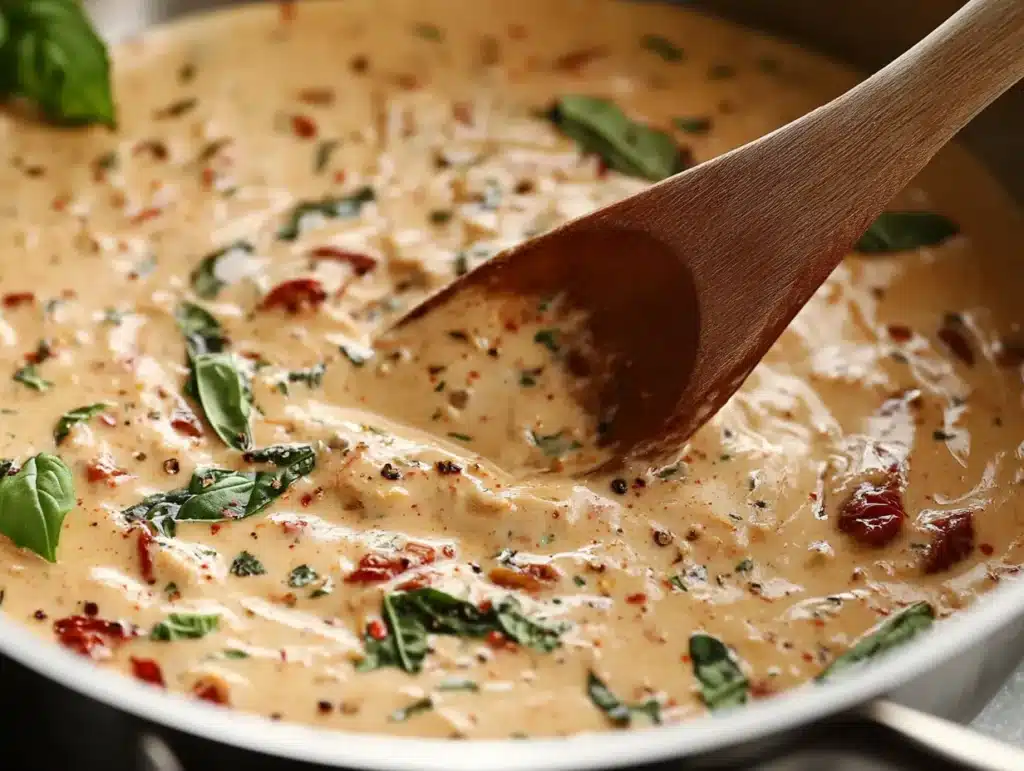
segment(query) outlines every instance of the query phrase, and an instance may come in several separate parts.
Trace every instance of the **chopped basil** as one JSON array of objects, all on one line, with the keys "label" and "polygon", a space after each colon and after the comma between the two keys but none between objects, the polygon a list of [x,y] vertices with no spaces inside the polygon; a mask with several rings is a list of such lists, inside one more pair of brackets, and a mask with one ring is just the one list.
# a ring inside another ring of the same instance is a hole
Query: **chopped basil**
[{"label": "chopped basil", "polygon": [[547,457],[559,457],[573,451],[580,449],[582,446],[579,442],[566,435],[566,431],[561,431],[557,433],[549,435],[540,435],[531,430],[530,435],[533,442]]},{"label": "chopped basil", "polygon": [[40,392],[44,392],[52,387],[53,383],[41,377],[38,372],[35,364],[29,364],[15,371],[12,379],[32,389]]},{"label": "chopped basil", "polygon": [[683,170],[687,164],[679,147],[670,135],[631,120],[611,101],[583,95],[568,95],[559,98],[549,114],[550,118],[563,133],[576,141],[582,151],[597,154],[613,169],[622,173],[658,181]]},{"label": "chopped basil", "polygon": [[554,354],[560,351],[559,334],[557,329],[541,329],[536,332],[533,339],[535,343],[542,345]]},{"label": "chopped basil", "polygon": [[734,571],[738,573],[747,573],[753,570],[754,564],[752,560],[748,558],[745,558],[738,563],[735,568]]},{"label": "chopped basil", "polygon": [[225,649],[222,654],[225,659],[232,660],[241,660],[249,658],[250,654],[242,650],[236,649]]},{"label": "chopped basil", "polygon": [[351,195],[339,197],[326,197],[318,201],[306,201],[298,203],[291,211],[286,222],[277,233],[278,240],[294,241],[304,232],[310,222],[316,218],[329,219],[357,217],[363,206],[375,200],[375,194],[370,187],[362,187]]},{"label": "chopped basil", "polygon": [[560,636],[565,630],[564,626],[549,626],[524,616],[517,599],[510,597],[484,611],[473,604],[432,588],[384,595],[381,614],[389,632],[384,639],[378,640],[367,634],[365,638],[365,657],[356,668],[361,672],[388,666],[398,667],[409,673],[419,672],[428,650],[427,634],[446,635],[477,639],[496,631],[518,644],[548,653],[560,646]]},{"label": "chopped basil", "polygon": [[694,674],[701,686],[701,697],[707,707],[712,710],[740,705],[746,702],[749,689],[749,681],[742,671],[734,655],[726,645],[715,637],[701,633],[692,634],[689,641],[689,654],[692,661]]},{"label": "chopped basil", "polygon": [[0,533],[8,537],[16,546],[29,549],[50,562],[55,562],[61,528],[66,515],[76,503],[72,473],[58,456],[41,453],[26,461],[17,473],[9,474],[13,464],[3,462],[4,472],[0,478]]},{"label": "chopped basil", "polygon": [[319,387],[322,383],[326,368],[325,363],[320,363],[308,369],[289,371],[287,375],[287,381],[290,383],[303,383],[310,388],[314,388]]},{"label": "chopped basil", "polygon": [[855,251],[864,254],[886,254],[937,245],[958,234],[960,230],[957,224],[943,215],[924,211],[888,211],[882,213],[871,225],[856,244]]},{"label": "chopped basil", "polygon": [[186,639],[199,639],[218,629],[219,623],[219,615],[214,614],[173,613],[154,626],[150,634],[150,640],[168,642]]},{"label": "chopped basil", "polygon": [[261,511],[282,494],[298,479],[312,472],[315,465],[315,453],[309,445],[274,446],[247,454],[246,458],[252,462],[268,462],[278,467],[276,471],[245,472],[213,468],[200,468],[194,472],[187,487],[152,495],[121,513],[128,521],[147,520],[152,522],[163,535],[173,536],[176,522],[191,521],[215,522],[236,520],[251,516]]},{"label": "chopped basil", "polygon": [[83,7],[77,0],[17,0],[4,3],[0,9],[0,97],[21,96],[35,103],[50,121],[69,124],[98,123],[113,127],[116,119],[111,87],[109,59],[105,45],[93,28]]},{"label": "chopped basil", "polygon": [[419,23],[414,25],[413,30],[416,35],[426,40],[433,42],[443,42],[443,34],[440,28],[435,25],[426,23]]},{"label": "chopped basil", "polygon": [[252,446],[252,437],[249,423],[252,406],[252,396],[245,377],[238,368],[232,356],[224,353],[199,355],[193,359],[194,380],[199,403],[209,423],[220,438],[232,449],[245,450]]},{"label": "chopped basil", "polygon": [[241,240],[205,256],[191,273],[190,280],[193,291],[200,297],[204,299],[214,299],[222,288],[228,284],[217,275],[217,264],[224,257],[236,253],[252,254],[255,250],[253,245],[247,241]]},{"label": "chopped basil", "polygon": [[315,173],[321,173],[327,169],[331,157],[340,144],[339,140],[329,139],[318,141],[315,152],[314,165]]},{"label": "chopped basil", "polygon": [[397,709],[389,715],[389,720],[393,722],[403,722],[414,715],[431,710],[434,706],[432,700],[428,697],[424,697],[404,707]]},{"label": "chopped basil", "polygon": [[885,620],[870,631],[844,653],[835,659],[816,679],[820,682],[846,670],[855,667],[865,661],[901,645],[931,626],[935,617],[934,609],[928,602],[918,602]]},{"label": "chopped basil", "polygon": [[465,442],[471,442],[473,438],[469,435],[457,432],[448,432],[448,436],[455,439]]},{"label": "chopped basil", "polygon": [[705,134],[710,131],[712,123],[710,118],[706,117],[675,117],[673,120],[673,125],[680,130],[689,134]]},{"label": "chopped basil", "polygon": [[592,670],[588,674],[587,685],[587,693],[593,703],[604,712],[611,722],[619,726],[626,726],[631,722],[633,714],[638,713],[644,714],[655,724],[661,724],[661,706],[654,698],[636,705],[627,705],[620,700]]},{"label": "chopped basil", "polygon": [[480,691],[477,683],[471,679],[451,676],[444,679],[437,685],[437,690],[445,692],[467,691],[472,692]]},{"label": "chopped basil", "polygon": [[54,430],[54,441],[58,446],[69,435],[73,426],[79,423],[85,422],[102,412],[110,406],[106,403],[101,402],[86,406],[79,407],[64,413],[58,421]]},{"label": "chopped basil", "polygon": [[656,475],[659,479],[666,480],[673,478],[680,472],[680,465],[679,463],[664,467],[658,471]]},{"label": "chopped basil", "polygon": [[684,52],[676,45],[665,37],[655,34],[645,34],[641,39],[641,44],[643,48],[655,54],[664,60],[670,62],[678,62],[684,60]]},{"label": "chopped basil", "polygon": [[523,387],[533,387],[537,385],[537,380],[544,368],[537,368],[528,369],[520,371],[519,381],[519,385]]},{"label": "chopped basil", "polygon": [[239,555],[235,557],[229,569],[230,573],[238,577],[245,577],[263,575],[267,572],[262,562],[248,551],[242,551]]},{"label": "chopped basil", "polygon": [[298,566],[289,572],[288,585],[294,588],[300,588],[308,585],[318,579],[318,573],[307,565],[303,564]]},{"label": "chopped basil", "polygon": [[219,353],[225,350],[228,341],[224,336],[219,322],[203,308],[192,303],[184,302],[175,309],[175,319],[179,329],[186,338],[186,347],[189,363],[197,356],[205,354]]}]

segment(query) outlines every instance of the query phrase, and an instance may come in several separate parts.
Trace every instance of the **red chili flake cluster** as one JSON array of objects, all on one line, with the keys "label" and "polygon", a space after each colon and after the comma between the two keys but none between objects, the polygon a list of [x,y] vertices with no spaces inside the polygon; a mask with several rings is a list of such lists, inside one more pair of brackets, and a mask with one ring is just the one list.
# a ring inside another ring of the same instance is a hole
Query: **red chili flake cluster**
[{"label": "red chili flake cluster", "polygon": [[140,573],[143,579],[147,583],[151,585],[156,582],[154,571],[154,565],[152,551],[155,541],[154,537],[146,525],[141,525],[138,527],[137,550],[140,567]]},{"label": "red chili flake cluster", "polygon": [[968,510],[954,512],[943,518],[930,523],[925,527],[934,534],[924,555],[923,564],[924,572],[929,574],[943,571],[969,556],[973,549],[975,538],[972,512]]},{"label": "red chili flake cluster", "polygon": [[3,295],[2,300],[3,307],[13,309],[25,304],[35,303],[35,293],[28,291],[24,292],[16,292]]},{"label": "red chili flake cluster", "polygon": [[647,601],[647,595],[643,592],[631,594],[625,597],[625,601],[627,604],[640,605],[644,605]]},{"label": "red chili flake cluster", "polygon": [[434,548],[425,544],[407,543],[400,552],[392,554],[369,553],[361,558],[355,571],[346,577],[346,583],[363,584],[387,581],[409,570],[434,563],[438,555]]},{"label": "red chili flake cluster", "polygon": [[316,122],[310,117],[303,115],[293,115],[291,118],[291,125],[293,133],[298,137],[302,139],[311,139],[316,137],[318,133],[318,128]]},{"label": "red chili flake cluster", "polygon": [[906,513],[900,492],[894,479],[881,486],[877,486],[870,483],[862,483],[840,509],[838,521],[839,529],[861,543],[869,546],[880,547],[889,543],[899,535]]},{"label": "red chili flake cluster", "polygon": [[166,687],[165,681],[160,667],[156,660],[131,657],[130,661],[134,677],[144,682],[160,687]]},{"label": "red chili flake cluster", "polygon": [[568,52],[556,58],[553,63],[553,68],[558,71],[578,73],[592,62],[608,55],[608,50],[606,46],[594,46],[591,47]]},{"label": "red chili flake cluster", "polygon": [[311,250],[310,257],[315,260],[327,260],[349,264],[357,275],[361,276],[374,270],[377,265],[377,260],[368,255],[331,246],[321,246]]},{"label": "red chili flake cluster", "polygon": [[887,329],[889,337],[895,342],[900,343],[907,342],[913,338],[913,330],[908,326],[900,324],[890,324]]},{"label": "red chili flake cluster", "polygon": [[327,298],[327,294],[319,280],[308,278],[303,279],[295,279],[283,282],[272,289],[263,300],[261,307],[266,310],[281,307],[293,314],[300,313],[304,308],[317,309]]},{"label": "red chili flake cluster", "polygon": [[227,684],[218,679],[208,678],[201,678],[195,684],[192,689],[193,694],[199,699],[215,704],[224,706],[229,705],[229,694]]},{"label": "red chili flake cluster", "polygon": [[189,406],[182,404],[175,408],[170,417],[170,426],[181,435],[197,438],[202,436],[204,432],[202,423]]},{"label": "red chili flake cluster", "polygon": [[55,620],[53,628],[59,642],[66,647],[80,654],[96,658],[109,653],[110,647],[128,640],[135,634],[134,630],[118,622],[78,615]]},{"label": "red chili flake cluster", "polygon": [[109,455],[104,454],[89,462],[86,468],[86,475],[89,482],[93,483],[104,481],[111,487],[115,487],[133,477],[127,471],[117,466]]},{"label": "red chili flake cluster", "polygon": [[366,625],[366,633],[373,639],[379,641],[385,639],[388,635],[388,631],[386,625],[380,619],[373,619]]}]

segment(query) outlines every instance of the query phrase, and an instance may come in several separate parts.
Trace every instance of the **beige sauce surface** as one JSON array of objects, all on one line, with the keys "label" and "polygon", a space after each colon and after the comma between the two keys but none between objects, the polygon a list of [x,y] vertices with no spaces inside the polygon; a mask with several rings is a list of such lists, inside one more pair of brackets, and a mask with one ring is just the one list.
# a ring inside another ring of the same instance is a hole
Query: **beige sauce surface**
[{"label": "beige sauce surface", "polygon": [[[411,365],[401,344],[364,360],[372,341],[403,311],[497,250],[643,188],[648,182],[605,170],[540,115],[559,94],[587,93],[612,99],[634,118],[672,132],[699,162],[756,138],[838,94],[856,78],[811,54],[681,9],[611,2],[352,0],[254,8],[155,31],[115,52],[120,129],[59,130],[0,113],[0,189],[17,192],[0,201],[0,361],[13,374],[44,339],[54,354],[36,368],[53,385],[42,393],[0,377],[0,455],[21,462],[38,452],[58,453],[73,471],[78,505],[65,519],[55,565],[0,538],[1,610],[54,641],[57,620],[88,615],[138,628],[138,636],[89,646],[96,662],[137,676],[155,661],[166,686],[271,717],[348,730],[468,737],[540,736],[610,728],[586,693],[591,670],[630,705],[655,699],[666,723],[705,713],[688,654],[689,635],[702,631],[730,645],[756,699],[808,681],[886,615],[921,600],[947,616],[1016,570],[1022,559],[1021,372],[1009,359],[1024,289],[1019,215],[983,170],[957,147],[945,151],[899,202],[951,216],[964,234],[937,247],[882,257],[852,256],[839,268],[722,412],[662,467],[578,481],[557,472],[575,437],[553,349],[535,334],[546,326],[543,311],[524,321],[531,334],[496,339],[484,318],[460,319],[462,336],[439,336]],[[181,417],[197,407],[181,394],[188,371],[174,312],[181,301],[196,302],[217,318],[252,383],[254,446],[308,442],[316,449],[316,469],[253,518],[210,525],[185,522],[149,543],[121,512],[147,495],[183,487],[196,467],[251,468],[206,425],[196,437]],[[549,651],[511,644],[502,636],[433,636],[419,674],[392,667],[359,672],[367,635],[380,634],[383,595],[429,585],[487,609],[516,598],[524,616],[559,630],[560,645]],[[860,483],[887,476],[900,487],[908,516],[897,539],[882,547],[863,546],[836,527],[840,508]],[[294,241],[277,237],[295,204],[366,187],[375,194],[353,217],[305,222]],[[923,569],[936,534],[927,526],[951,512],[969,513],[974,531],[968,555],[932,573]],[[175,612],[216,615],[219,626],[198,639],[152,640],[148,631]],[[241,239],[253,245],[218,262],[216,298],[196,298],[188,278],[204,257]],[[294,309],[267,301],[274,288],[292,279],[316,279],[327,299]],[[111,404],[54,448],[53,426],[65,411],[99,401]],[[370,554],[405,571],[381,583],[356,579]],[[668,62],[640,43],[650,32],[669,37],[686,55]],[[387,388],[420,378],[422,398],[398,404]],[[522,400],[496,404],[491,387],[520,378]],[[262,574],[237,576],[231,567],[243,550],[263,564]],[[673,118],[710,118],[710,131],[696,135],[673,128]],[[510,447],[518,474],[485,459]],[[323,377],[288,376],[324,364]],[[430,708],[395,713],[427,698]]]}]

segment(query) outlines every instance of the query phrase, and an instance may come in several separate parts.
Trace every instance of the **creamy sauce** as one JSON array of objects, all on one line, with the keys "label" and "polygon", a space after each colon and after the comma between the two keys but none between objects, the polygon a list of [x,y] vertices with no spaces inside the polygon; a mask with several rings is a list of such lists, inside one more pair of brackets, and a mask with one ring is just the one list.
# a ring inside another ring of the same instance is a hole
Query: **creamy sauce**
[{"label": "creamy sauce", "polygon": [[[36,370],[53,385],[42,393],[3,378],[0,458],[56,451],[72,469],[79,504],[65,519],[55,565],[0,538],[2,611],[55,641],[55,621],[77,615],[117,621],[141,634],[85,647],[100,664],[165,684],[239,709],[338,729],[466,737],[536,736],[605,729],[612,724],[587,695],[592,670],[626,703],[656,700],[667,723],[704,714],[687,647],[691,633],[705,632],[731,645],[757,699],[807,681],[885,616],[920,600],[947,616],[1018,569],[1022,552],[1021,373],[1004,344],[1018,333],[1022,228],[1013,205],[979,166],[955,146],[942,153],[898,203],[953,217],[964,233],[938,247],[883,257],[852,256],[841,265],[724,410],[662,467],[580,479],[557,473],[590,429],[560,396],[566,389],[539,310],[528,333],[497,341],[486,318],[461,319],[462,337],[441,336],[415,355],[399,341],[364,360],[372,341],[407,308],[499,249],[641,189],[648,182],[605,170],[538,114],[562,93],[589,93],[611,98],[632,116],[674,133],[699,162],[740,145],[812,109],[856,82],[851,74],[809,53],[682,9],[607,2],[348,2],[235,10],[155,31],[115,51],[120,130],[58,130],[9,114],[0,114],[0,189],[18,192],[0,203],[0,357],[13,374],[45,339],[53,352]],[[188,426],[185,347],[173,313],[182,300],[197,302],[217,318],[252,380],[254,446],[304,442],[316,448],[316,468],[260,513],[238,522],[179,524],[175,535],[146,535],[120,513],[149,494],[183,487],[196,467],[250,468],[208,425]],[[559,630],[561,646],[549,651],[509,644],[503,636],[434,636],[417,675],[392,666],[359,672],[368,636],[380,635],[383,594],[424,584],[494,607],[514,596],[524,615]],[[885,477],[900,487],[908,516],[898,537],[882,547],[863,546],[838,528],[839,511],[860,483]],[[277,237],[297,202],[354,194],[365,185],[375,194],[351,217],[303,222],[293,241]],[[974,534],[965,557],[926,572],[934,520],[969,511]],[[216,614],[219,626],[198,639],[152,640],[148,631],[174,613]],[[217,297],[197,299],[188,278],[204,257],[241,239],[251,243],[216,262]],[[326,296],[296,308],[268,300],[283,281],[313,278]],[[53,448],[53,427],[63,412],[100,401],[111,404]],[[665,35],[686,51],[682,61],[668,61],[640,43],[650,33]],[[487,384],[522,377],[522,400],[495,404]],[[358,568],[379,563],[406,570],[381,583],[359,579]],[[674,117],[711,120],[703,134],[673,129]],[[234,567],[243,551],[260,561],[263,572]],[[288,375],[325,364],[324,376]],[[428,697],[431,708],[395,713]]]}]

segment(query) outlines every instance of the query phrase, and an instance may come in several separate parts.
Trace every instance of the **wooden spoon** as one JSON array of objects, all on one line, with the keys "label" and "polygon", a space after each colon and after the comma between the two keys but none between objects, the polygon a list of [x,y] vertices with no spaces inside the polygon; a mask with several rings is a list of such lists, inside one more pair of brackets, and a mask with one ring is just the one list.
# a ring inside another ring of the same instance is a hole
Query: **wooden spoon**
[{"label": "wooden spoon", "polygon": [[886,205],[966,123],[1024,75],[1024,0],[973,0],[938,29],[890,65],[839,98],[767,136],[501,254],[422,303],[398,323],[407,327],[441,306],[469,302],[479,288],[500,295],[562,296],[587,314],[596,349],[611,370],[597,396],[601,416],[611,415],[602,440],[616,458],[677,448],[732,396],[792,319]]}]

